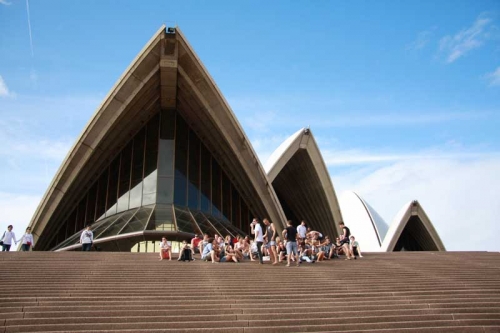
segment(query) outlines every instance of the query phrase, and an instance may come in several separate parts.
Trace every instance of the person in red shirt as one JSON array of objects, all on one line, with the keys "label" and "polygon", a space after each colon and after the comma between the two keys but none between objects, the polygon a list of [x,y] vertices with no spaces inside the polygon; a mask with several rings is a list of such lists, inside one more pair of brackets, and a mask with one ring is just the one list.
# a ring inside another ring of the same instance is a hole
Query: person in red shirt
[{"label": "person in red shirt", "polygon": [[196,234],[195,233],[195,237],[191,240],[191,250],[194,257],[195,252],[196,253],[201,253],[200,250],[199,245],[201,241],[200,235]]}]

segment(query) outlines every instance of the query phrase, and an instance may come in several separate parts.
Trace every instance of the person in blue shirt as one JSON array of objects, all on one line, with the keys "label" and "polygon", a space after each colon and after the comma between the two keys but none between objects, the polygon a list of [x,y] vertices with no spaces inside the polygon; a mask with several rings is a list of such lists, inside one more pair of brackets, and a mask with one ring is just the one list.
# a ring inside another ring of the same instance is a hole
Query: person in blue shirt
[{"label": "person in blue shirt", "polygon": [[212,240],[212,242],[209,242],[203,249],[201,259],[204,260],[208,261],[209,259],[213,262],[211,263],[215,263],[219,261],[219,259],[216,254],[214,248],[215,244],[215,240]]}]

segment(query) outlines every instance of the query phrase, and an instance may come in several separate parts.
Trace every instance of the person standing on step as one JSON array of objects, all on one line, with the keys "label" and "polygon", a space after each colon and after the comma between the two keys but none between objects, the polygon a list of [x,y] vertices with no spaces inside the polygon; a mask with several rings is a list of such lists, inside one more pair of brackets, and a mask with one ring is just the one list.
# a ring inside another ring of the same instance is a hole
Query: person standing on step
[{"label": "person standing on step", "polygon": [[17,246],[18,240],[17,242],[14,232],[12,231],[14,226],[10,225],[7,227],[7,231],[4,232],[2,237],[0,240],[2,244],[2,252],[7,251],[7,252],[10,251],[11,245],[13,240]]},{"label": "person standing on step", "polygon": [[294,255],[297,261],[297,266],[299,266],[300,262],[300,260],[298,256],[297,235],[297,229],[292,225],[292,221],[288,219],[287,223],[287,227],[282,233],[283,237],[286,239],[287,261],[287,265],[285,266],[289,267],[290,265],[291,256]]},{"label": "person standing on step", "polygon": [[90,251],[93,243],[93,233],[91,230],[91,229],[90,225],[87,225],[85,230],[82,233],[80,238],[80,242],[82,245],[82,251]]},{"label": "person standing on step", "polygon": [[266,227],[266,232],[264,236],[266,239],[267,237],[267,242],[266,246],[268,250],[271,262],[272,261],[273,261],[273,265],[277,265],[278,263],[278,257],[276,245],[276,239],[277,233],[274,224],[270,222],[266,217],[263,221]]},{"label": "person standing on step", "polygon": [[30,251],[30,248],[34,248],[34,239],[32,234],[31,233],[31,229],[29,226],[26,230],[25,234],[22,236],[20,241],[22,245],[21,246],[21,250],[24,251]]},{"label": "person standing on step", "polygon": [[304,220],[302,220],[300,225],[296,228],[298,229],[296,230],[299,235],[300,238],[305,239],[307,234],[307,231],[306,224]]},{"label": "person standing on step", "polygon": [[350,229],[346,226],[345,226],[344,222],[340,222],[339,225],[342,231],[342,233],[340,236],[340,244],[342,247],[346,256],[346,260],[350,260],[351,259],[349,247],[350,245],[350,234],[351,236]]},{"label": "person standing on step", "polygon": [[257,251],[260,265],[261,264],[263,264],[262,246],[264,242],[263,233],[262,228],[257,218],[254,218],[251,224],[251,232],[254,236],[254,240],[257,246]]}]

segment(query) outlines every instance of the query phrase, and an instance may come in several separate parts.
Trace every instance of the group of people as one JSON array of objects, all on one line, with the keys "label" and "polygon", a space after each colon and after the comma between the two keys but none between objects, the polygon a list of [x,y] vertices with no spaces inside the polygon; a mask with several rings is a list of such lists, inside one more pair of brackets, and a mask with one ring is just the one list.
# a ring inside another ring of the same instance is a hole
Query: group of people
[{"label": "group of people", "polygon": [[0,244],[2,247],[2,252],[10,251],[13,242],[16,245],[21,242],[21,251],[28,251],[34,247],[34,239],[31,233],[31,229],[32,228],[28,227],[22,237],[17,241],[15,234],[12,230],[13,230],[13,226],[9,225],[4,233],[0,239]]},{"label": "group of people", "polygon": [[[347,261],[358,257],[362,257],[360,245],[351,234],[349,228],[342,223],[338,224],[343,233],[333,241],[329,236],[324,236],[321,232],[312,230],[306,227],[306,222],[302,221],[298,227],[294,227],[291,221],[287,221],[287,226],[280,235],[274,225],[267,219],[263,219],[263,226],[258,219],[254,218],[250,226],[253,239],[249,236],[238,236],[234,238],[229,235],[224,238],[217,234],[213,237],[205,233],[202,239],[198,234],[189,243],[185,240],[181,243],[178,259],[180,261],[193,261],[196,253],[200,254],[202,260],[214,263],[223,262],[240,262],[244,260],[257,261],[261,264],[269,260],[273,265],[277,265],[281,262],[286,262],[286,266],[290,266],[293,261],[297,265],[303,262],[312,263],[337,258],[341,255],[345,255]],[[164,237],[160,245],[160,260],[172,260],[172,252],[171,243]]]}]

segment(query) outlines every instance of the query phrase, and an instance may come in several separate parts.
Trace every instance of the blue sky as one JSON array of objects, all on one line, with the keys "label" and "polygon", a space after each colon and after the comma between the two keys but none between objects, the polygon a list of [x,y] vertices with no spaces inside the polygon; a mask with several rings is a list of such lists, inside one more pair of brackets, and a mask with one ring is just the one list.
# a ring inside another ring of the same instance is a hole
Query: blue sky
[{"label": "blue sky", "polygon": [[356,190],[389,222],[406,201],[419,199],[448,248],[454,250],[500,250],[493,236],[500,234],[498,225],[500,185],[497,174],[500,167],[500,3],[496,1],[364,1],[354,2],[328,1],[216,1],[47,1],[29,0],[29,21],[26,0],[0,0],[0,159],[0,230],[14,222],[19,232],[24,228],[65,155],[104,97],[122,73],[161,24],[179,25],[228,101],[263,162],[279,144],[301,127],[310,126],[318,141],[338,194],[346,190]]}]

